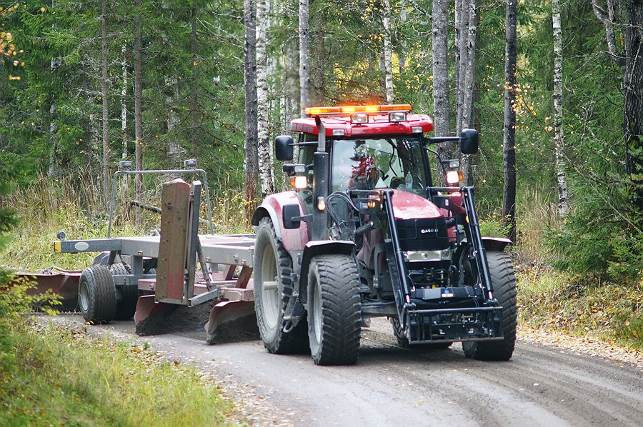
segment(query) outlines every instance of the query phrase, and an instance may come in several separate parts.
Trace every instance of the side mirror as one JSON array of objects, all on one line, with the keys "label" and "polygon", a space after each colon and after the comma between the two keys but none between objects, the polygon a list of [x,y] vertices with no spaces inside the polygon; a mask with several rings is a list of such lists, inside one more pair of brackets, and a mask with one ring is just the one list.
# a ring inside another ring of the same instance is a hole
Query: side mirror
[{"label": "side mirror", "polygon": [[475,154],[478,152],[479,144],[479,134],[477,130],[473,129],[463,129],[460,135],[460,151],[464,154]]},{"label": "side mirror", "polygon": [[275,138],[275,157],[280,161],[293,161],[293,140],[292,136],[286,135],[281,135]]}]

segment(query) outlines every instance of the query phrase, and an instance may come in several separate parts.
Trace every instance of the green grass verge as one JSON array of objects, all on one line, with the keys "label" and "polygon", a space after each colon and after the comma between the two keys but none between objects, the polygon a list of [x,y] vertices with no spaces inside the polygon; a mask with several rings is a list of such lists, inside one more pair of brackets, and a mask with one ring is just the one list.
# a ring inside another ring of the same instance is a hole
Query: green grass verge
[{"label": "green grass verge", "polygon": [[138,426],[142,425],[169,426],[179,425],[200,426],[222,425],[232,407],[230,403],[222,399],[216,386],[203,380],[195,369],[165,361],[156,354],[140,346],[87,336],[80,330],[72,331],[62,327],[37,327],[20,324],[16,327],[3,328],[0,341],[0,426],[30,425],[39,426],[60,425],[83,426]]},{"label": "green grass verge", "polygon": [[518,272],[518,301],[520,322],[535,328],[558,331],[579,336],[590,336],[643,352],[643,287],[641,282],[625,284],[601,283],[586,277],[582,278],[549,270],[539,271],[526,269]]}]

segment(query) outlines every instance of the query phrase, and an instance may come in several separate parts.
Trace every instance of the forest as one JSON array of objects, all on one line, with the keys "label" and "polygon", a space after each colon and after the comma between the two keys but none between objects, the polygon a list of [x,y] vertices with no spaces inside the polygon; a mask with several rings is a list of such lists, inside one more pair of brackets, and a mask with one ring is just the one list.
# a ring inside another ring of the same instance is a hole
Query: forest
[{"label": "forest", "polygon": [[[462,159],[467,181],[475,186],[485,233],[512,237],[522,283],[537,283],[548,292],[540,301],[544,306],[564,295],[582,296],[588,289],[605,297],[613,290],[628,297],[626,305],[616,307],[609,324],[629,323],[617,335],[641,343],[641,313],[643,150],[641,139],[643,123],[643,3],[639,0],[362,0],[345,2],[326,0],[228,0],[154,1],[2,0],[0,10],[0,232],[28,242],[18,229],[47,234],[70,224],[52,224],[72,218],[95,227],[104,220],[112,176],[120,160],[131,160],[137,168],[176,168],[192,157],[208,172],[218,225],[249,229],[246,206],[256,206],[263,195],[283,189],[281,167],[271,154],[274,136],[290,132],[289,122],[309,106],[375,103],[411,103],[415,112],[433,115],[436,135],[454,135],[465,127],[480,131],[480,154]],[[4,254],[18,266],[30,267],[25,249],[9,245]],[[593,310],[582,303],[562,314],[571,324]],[[41,245],[54,235],[38,238]]]}]

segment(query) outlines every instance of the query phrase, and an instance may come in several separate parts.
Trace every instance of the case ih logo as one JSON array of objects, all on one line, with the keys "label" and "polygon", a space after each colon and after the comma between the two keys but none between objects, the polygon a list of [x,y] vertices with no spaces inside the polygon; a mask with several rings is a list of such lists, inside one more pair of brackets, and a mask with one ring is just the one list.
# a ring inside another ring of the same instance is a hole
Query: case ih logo
[{"label": "case ih logo", "polygon": [[436,228],[423,228],[421,229],[420,230],[420,234],[434,233],[438,233],[438,229]]}]

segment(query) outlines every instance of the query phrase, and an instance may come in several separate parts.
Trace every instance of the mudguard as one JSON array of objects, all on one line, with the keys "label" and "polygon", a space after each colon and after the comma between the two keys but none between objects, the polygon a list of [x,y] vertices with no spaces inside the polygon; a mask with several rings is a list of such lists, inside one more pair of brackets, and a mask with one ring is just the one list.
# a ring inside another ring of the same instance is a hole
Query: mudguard
[{"label": "mudguard", "polygon": [[306,243],[304,248],[303,253],[299,278],[299,297],[304,302],[307,294],[306,290],[308,273],[310,262],[314,256],[325,254],[333,254],[350,255],[354,250],[356,244],[352,241],[330,240],[323,240],[319,241],[311,241]]},{"label": "mudguard", "polygon": [[494,251],[504,251],[505,247],[513,243],[510,239],[497,237],[482,237],[482,242],[485,250]]},{"label": "mudguard", "polygon": [[276,236],[288,252],[297,251],[302,251],[309,239],[309,235],[308,224],[301,220],[299,228],[285,229],[283,221],[283,207],[287,205],[299,204],[300,210],[300,214],[304,215],[306,211],[301,199],[295,191],[288,191],[270,195],[266,197],[262,203],[255,211],[252,218],[252,225],[257,226],[262,218],[266,217],[270,217],[274,227]]}]

